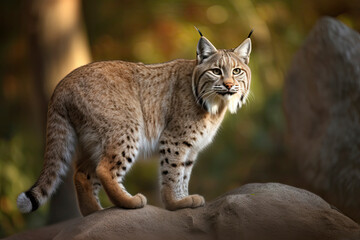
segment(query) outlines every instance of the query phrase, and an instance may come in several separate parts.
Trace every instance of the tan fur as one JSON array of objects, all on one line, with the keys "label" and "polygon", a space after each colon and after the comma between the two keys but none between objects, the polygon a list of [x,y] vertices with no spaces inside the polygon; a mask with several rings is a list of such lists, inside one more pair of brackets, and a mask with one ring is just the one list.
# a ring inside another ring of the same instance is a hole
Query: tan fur
[{"label": "tan fur", "polygon": [[75,190],[76,189],[78,200],[81,205],[79,205],[81,213],[85,216],[102,208],[99,205],[98,199],[93,195],[93,184],[89,181],[88,181],[87,177],[84,173],[77,171],[74,177]]},{"label": "tan fur", "polygon": [[[238,50],[216,50],[206,38],[202,37],[198,43],[198,60],[175,60],[167,63],[148,65],[119,61],[97,62],[78,68],[62,80],[56,88],[49,104],[46,153],[44,167],[38,181],[26,194],[33,196],[40,206],[54,191],[59,181],[59,176],[65,174],[76,145],[79,153],[76,164],[76,171],[74,179],[80,208],[83,215],[87,215],[101,208],[96,194],[102,185],[111,201],[117,206],[127,208],[138,208],[146,205],[146,199],[141,193],[131,197],[122,184],[123,177],[133,164],[140,153],[147,154],[157,150],[160,154],[161,195],[166,208],[173,210],[181,208],[202,206],[205,202],[203,197],[196,195],[188,195],[188,184],[192,168],[196,160],[198,152],[211,142],[229,106],[231,112],[235,112],[245,101],[250,89],[250,68],[246,65],[251,48],[250,39],[245,40],[246,55],[241,55]],[[234,94],[221,95],[215,92],[225,90],[230,87]],[[23,206],[26,198],[18,197],[19,209],[28,209]],[[233,68],[242,68],[241,75],[232,75]],[[216,75],[212,72],[215,67],[221,69],[222,75]]]}]

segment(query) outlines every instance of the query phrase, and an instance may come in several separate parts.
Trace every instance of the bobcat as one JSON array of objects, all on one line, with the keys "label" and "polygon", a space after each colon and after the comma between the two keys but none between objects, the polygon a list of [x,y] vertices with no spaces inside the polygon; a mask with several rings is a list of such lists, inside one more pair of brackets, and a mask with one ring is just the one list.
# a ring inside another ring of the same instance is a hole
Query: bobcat
[{"label": "bobcat", "polygon": [[18,209],[24,213],[34,211],[47,200],[59,184],[61,176],[65,175],[76,148],[78,153],[74,178],[80,212],[85,216],[101,209],[97,195],[100,188],[104,187],[106,193],[114,205],[125,208],[142,208],[148,200],[140,193],[133,196],[127,192],[122,183],[125,175],[141,152],[147,154],[157,150],[160,154],[161,196],[165,207],[170,210],[201,207],[206,203],[202,195],[188,195],[188,185],[192,168],[199,152],[211,142],[222,120],[227,109],[233,114],[245,103],[250,89],[251,73],[248,65],[251,48],[250,34],[237,48],[226,50],[217,50],[209,40],[199,32],[200,38],[197,47],[196,61],[180,59],[160,64],[148,64],[119,61],[96,62],[78,68],[65,77],[57,86],[51,98],[48,109],[46,143],[44,166],[36,183],[27,191],[20,194],[17,199]]}]

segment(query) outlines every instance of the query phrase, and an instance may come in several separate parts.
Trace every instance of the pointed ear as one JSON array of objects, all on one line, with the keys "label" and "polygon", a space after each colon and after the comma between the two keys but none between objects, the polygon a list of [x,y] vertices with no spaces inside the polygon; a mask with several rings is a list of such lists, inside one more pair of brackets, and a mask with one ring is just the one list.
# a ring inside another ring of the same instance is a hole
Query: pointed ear
[{"label": "pointed ear", "polygon": [[251,40],[252,39],[248,38],[244,40],[238,47],[233,50],[238,56],[244,59],[245,64],[248,64],[249,62],[249,58],[251,51]]},{"label": "pointed ear", "polygon": [[217,50],[209,40],[202,36],[199,41],[197,47],[197,58],[198,64],[199,64],[205,60],[207,58],[217,52]]}]

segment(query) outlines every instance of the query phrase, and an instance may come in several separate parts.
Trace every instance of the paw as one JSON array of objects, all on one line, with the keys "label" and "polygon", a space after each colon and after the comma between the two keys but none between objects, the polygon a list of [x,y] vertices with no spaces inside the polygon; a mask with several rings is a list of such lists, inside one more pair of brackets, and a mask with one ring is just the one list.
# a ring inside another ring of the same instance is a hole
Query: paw
[{"label": "paw", "polygon": [[195,195],[191,195],[187,197],[191,197],[192,201],[192,203],[191,208],[195,208],[200,207],[205,205],[205,201],[204,197],[196,194]]},{"label": "paw", "polygon": [[134,198],[138,198],[140,201],[139,206],[138,204],[136,208],[140,208],[144,207],[147,203],[147,198],[142,194],[139,193],[135,195]]},{"label": "paw", "polygon": [[174,200],[165,204],[166,205],[166,209],[171,210],[175,210],[185,208],[195,208],[200,207],[205,205],[205,200],[202,196],[195,194],[196,195],[191,195],[187,196],[182,199],[178,200]]},{"label": "paw", "polygon": [[121,204],[121,207],[132,209],[140,208],[144,207],[147,203],[147,200],[145,196],[139,193],[132,197],[129,197],[123,200]]}]

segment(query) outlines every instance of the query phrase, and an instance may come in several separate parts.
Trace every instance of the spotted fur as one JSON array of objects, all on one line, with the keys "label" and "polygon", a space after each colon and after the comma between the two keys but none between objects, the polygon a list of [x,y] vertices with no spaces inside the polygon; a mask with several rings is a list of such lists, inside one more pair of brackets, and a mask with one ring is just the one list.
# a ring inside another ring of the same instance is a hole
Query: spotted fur
[{"label": "spotted fur", "polygon": [[117,207],[130,208],[140,208],[146,204],[146,199],[142,194],[130,195],[123,185],[124,177],[141,153],[147,155],[155,151],[159,153],[161,193],[162,199],[166,208],[172,210],[189,207],[194,208],[204,205],[204,198],[198,195],[189,195],[188,188],[191,172],[199,152],[211,142],[228,108],[233,113],[244,104],[249,93],[251,76],[248,65],[251,43],[249,37],[239,47],[229,50],[217,50],[203,35],[197,45],[197,60],[175,60],[167,63],[148,65],[119,61],[97,62],[76,69],[62,80],[55,89],[49,105],[47,128],[47,136],[44,166],[36,183],[27,191],[19,195],[17,203],[21,212],[34,211],[52,195],[71,162],[77,148],[76,168],[74,178],[80,210],[84,216],[101,209],[97,195],[102,186],[111,200]]}]

